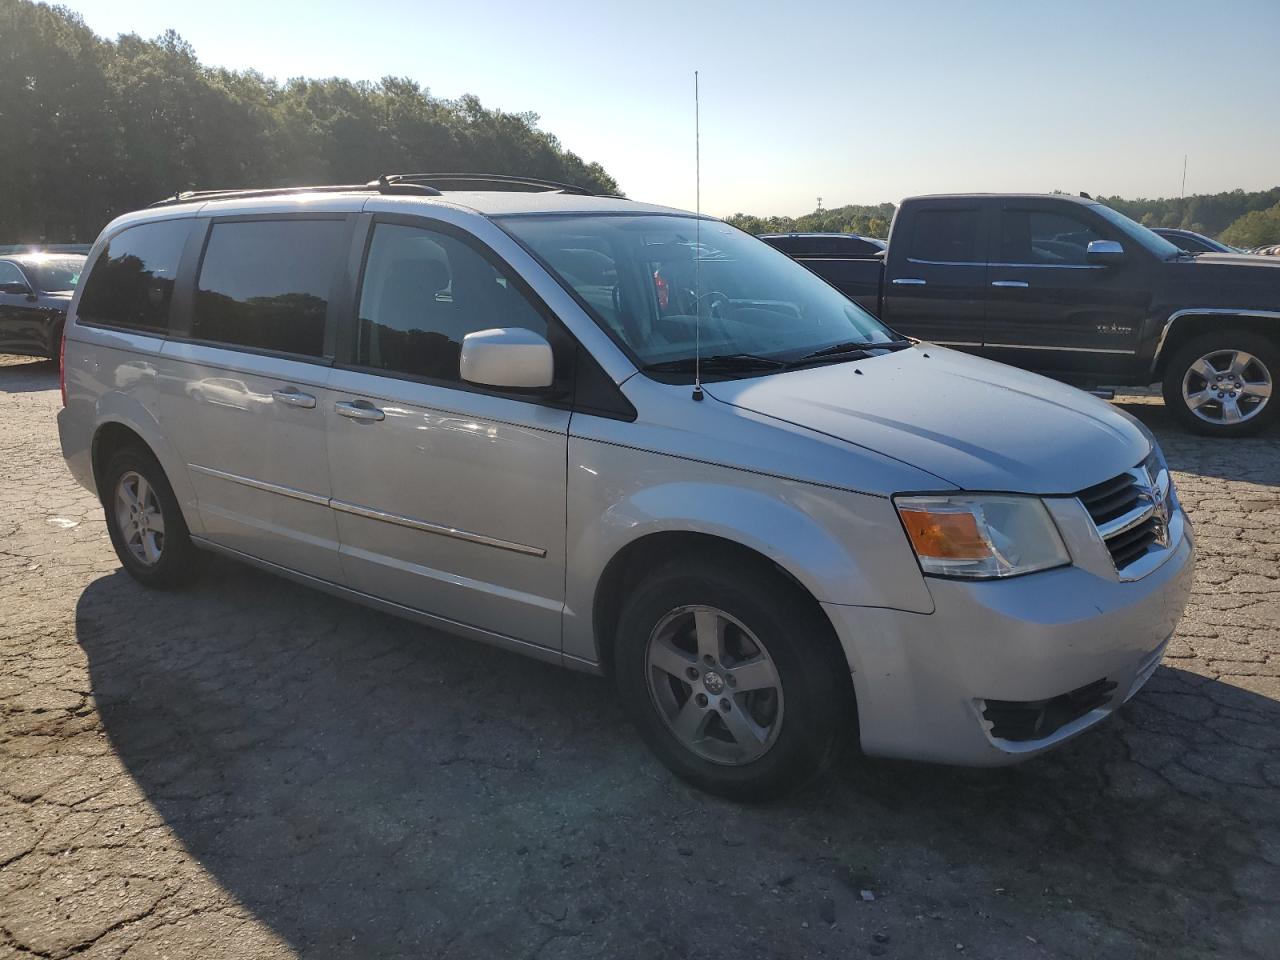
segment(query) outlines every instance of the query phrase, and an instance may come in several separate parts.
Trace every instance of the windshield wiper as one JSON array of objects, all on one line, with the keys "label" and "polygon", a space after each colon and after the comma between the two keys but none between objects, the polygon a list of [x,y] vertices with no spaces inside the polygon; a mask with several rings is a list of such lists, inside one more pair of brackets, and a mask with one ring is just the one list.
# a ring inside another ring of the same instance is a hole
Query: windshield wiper
[{"label": "windshield wiper", "polygon": [[785,362],[774,358],[745,353],[719,354],[701,357],[700,361],[693,357],[688,357],[648,364],[641,368],[647,371],[665,373],[693,373],[700,362],[702,369],[711,372],[728,372],[740,370],[771,369],[781,369],[789,365]]},{"label": "windshield wiper", "polygon": [[901,349],[911,346],[912,341],[904,339],[896,339],[882,342],[848,341],[835,344],[809,353],[791,362],[792,364],[799,363],[852,353],[865,353],[871,350],[880,349]]}]

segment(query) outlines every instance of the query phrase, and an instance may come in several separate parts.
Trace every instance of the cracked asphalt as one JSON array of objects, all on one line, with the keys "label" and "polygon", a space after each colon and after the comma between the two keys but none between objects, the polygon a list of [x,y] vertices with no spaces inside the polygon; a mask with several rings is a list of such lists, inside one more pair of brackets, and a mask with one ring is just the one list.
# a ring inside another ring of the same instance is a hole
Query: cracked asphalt
[{"label": "cracked asphalt", "polygon": [[1135,396],[1124,403],[1160,435],[1199,536],[1200,570],[1191,607],[1152,682],[1118,715],[1055,753],[1013,769],[974,771],[848,757],[830,779],[778,805],[739,807],[690,791],[653,761],[618,711],[609,684],[413,626],[228,562],[214,561],[201,583],[184,593],[148,593],[119,571],[96,501],[69,478],[57,449],[57,369],[50,363],[0,357],[0,958],[158,958],[847,957],[1115,958],[1280,957],[1280,436],[1216,443],[1178,433],[1157,401]]}]

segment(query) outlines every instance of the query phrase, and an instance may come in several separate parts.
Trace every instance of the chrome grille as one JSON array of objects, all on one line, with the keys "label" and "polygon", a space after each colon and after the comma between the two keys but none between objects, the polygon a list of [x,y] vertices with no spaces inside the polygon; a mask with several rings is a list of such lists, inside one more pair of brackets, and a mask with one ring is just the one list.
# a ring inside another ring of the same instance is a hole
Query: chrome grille
[{"label": "chrome grille", "polygon": [[1172,505],[1172,486],[1167,470],[1153,453],[1147,461],[1117,476],[1081,491],[1076,495],[1089,514],[1112,559],[1117,571],[1123,577],[1140,559],[1169,549],[1169,524]]}]

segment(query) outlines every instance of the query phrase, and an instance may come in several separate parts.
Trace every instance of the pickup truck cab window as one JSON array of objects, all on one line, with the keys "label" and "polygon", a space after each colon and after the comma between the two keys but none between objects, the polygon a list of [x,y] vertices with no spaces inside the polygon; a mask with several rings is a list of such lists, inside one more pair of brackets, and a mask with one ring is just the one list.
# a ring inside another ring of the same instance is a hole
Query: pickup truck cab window
[{"label": "pickup truck cab window", "polygon": [[910,257],[915,260],[943,263],[975,263],[985,260],[981,236],[982,210],[975,208],[924,210],[917,213],[910,248]]},{"label": "pickup truck cab window", "polygon": [[1084,266],[1088,264],[1086,253],[1089,242],[1104,238],[1095,228],[1079,218],[1054,212],[1016,209],[1006,209],[1001,212],[999,242],[994,252],[993,261],[1003,263],[1041,264],[1047,266]]},{"label": "pickup truck cab window", "polygon": [[830,346],[850,341],[889,344],[895,337],[871,315],[791,259],[758,240],[721,222],[680,216],[521,216],[506,217],[501,224],[536,255],[643,369],[657,364],[676,365],[693,359],[700,343],[702,357],[751,355],[784,362]]},{"label": "pickup truck cab window", "polygon": [[1128,239],[1135,241],[1148,252],[1161,260],[1177,259],[1183,253],[1176,245],[1145,227],[1104,204],[1091,204],[1089,209],[1113,225]]}]

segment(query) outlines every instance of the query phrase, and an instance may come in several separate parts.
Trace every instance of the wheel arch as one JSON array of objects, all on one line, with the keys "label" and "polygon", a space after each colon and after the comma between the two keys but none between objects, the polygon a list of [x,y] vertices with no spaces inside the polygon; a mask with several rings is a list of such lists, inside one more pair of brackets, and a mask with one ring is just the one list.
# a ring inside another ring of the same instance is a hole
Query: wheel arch
[{"label": "wheel arch", "polygon": [[1170,360],[1185,343],[1202,334],[1228,329],[1238,329],[1264,336],[1280,345],[1280,311],[1203,307],[1182,309],[1174,312],[1165,322],[1153,361],[1152,375],[1155,380],[1163,379]]},{"label": "wheel arch", "polygon": [[[628,594],[640,581],[647,570],[671,556],[695,557],[750,564],[772,573],[799,591],[821,611],[821,603],[796,575],[776,560],[743,543],[715,534],[686,530],[664,530],[645,534],[627,543],[610,558],[597,582],[592,603],[591,620],[598,661],[604,673],[612,674],[614,655],[614,637],[619,616]],[[829,623],[829,619],[823,611],[822,618]]]},{"label": "wheel arch", "polygon": [[101,500],[106,498],[103,488],[104,473],[111,457],[119,450],[127,446],[139,446],[155,457],[155,452],[143,436],[129,424],[118,420],[102,422],[96,430],[91,443],[91,459],[94,482]]},{"label": "wheel arch", "polygon": [[168,443],[153,419],[140,423],[116,410],[115,414],[104,417],[95,427],[90,444],[90,461],[94,486],[100,501],[106,502],[102,486],[104,472],[111,456],[124,446],[133,445],[141,447],[157,461],[177,500],[185,522],[192,533],[202,533],[194,492],[182,461]]},{"label": "wheel arch", "polygon": [[[697,554],[757,565],[798,589],[805,598],[820,605],[886,606],[928,614],[935,604],[888,498],[793,484],[729,476],[728,482],[682,479],[640,488],[589,517],[575,517],[571,506],[566,575],[566,600],[562,650],[567,663],[593,669],[608,669],[607,657],[627,588],[640,574],[667,559]],[[580,502],[597,504],[591,497]]]}]

